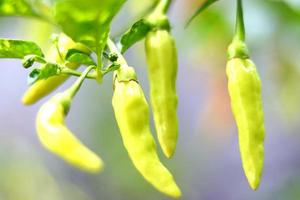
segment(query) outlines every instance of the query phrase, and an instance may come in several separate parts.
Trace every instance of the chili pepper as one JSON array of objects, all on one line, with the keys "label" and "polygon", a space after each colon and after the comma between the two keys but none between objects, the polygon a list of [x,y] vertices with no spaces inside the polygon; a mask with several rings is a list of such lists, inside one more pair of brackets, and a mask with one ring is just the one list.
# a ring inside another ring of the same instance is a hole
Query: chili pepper
[{"label": "chili pepper", "polygon": [[262,174],[264,161],[264,139],[265,135],[264,120],[261,92],[261,81],[255,65],[249,58],[249,52],[245,43],[245,29],[244,24],[242,0],[237,0],[236,27],[235,35],[232,42],[229,46],[228,51],[228,62],[226,68],[226,72],[228,79],[228,88],[231,101],[231,105],[238,129],[240,153],[244,171],[250,186],[255,191],[259,186]]},{"label": "chili pepper", "polygon": [[74,166],[86,171],[91,172],[96,172],[102,169],[103,165],[102,161],[95,153],[90,150],[80,142],[66,126],[64,120],[65,117],[69,111],[72,98],[78,90],[83,80],[83,79],[91,68],[88,68],[83,74],[79,80],[69,89],[62,93],[59,93],[54,96],[41,107],[38,113],[36,123],[37,132],[40,140],[43,145],[50,151],[58,155],[68,162]]},{"label": "chili pepper", "polygon": [[[242,55],[237,51],[236,57],[230,58],[227,64],[226,71],[228,79],[228,87],[231,100],[231,106],[237,124],[239,135],[239,142],[242,164],[249,183],[252,189],[256,190],[259,185],[262,173],[264,160],[264,139],[265,135],[264,118],[261,95],[261,82],[254,63],[249,58],[245,58],[245,51]],[[229,53],[231,52],[230,48],[234,48],[234,46],[230,46]],[[237,45],[234,41],[233,45]]]},{"label": "chili pepper", "polygon": [[[30,105],[35,103],[42,98],[48,95],[49,94],[58,87],[70,77],[67,75],[60,75],[58,76],[54,76],[50,77],[47,79],[43,79],[39,80],[35,83],[27,90],[22,99],[22,103],[25,105]],[[59,39],[58,44],[61,55],[59,55],[59,53],[55,47],[53,46],[48,53],[47,60],[54,62],[56,62],[62,64],[63,62],[62,57],[64,58],[69,49],[77,49],[84,52],[89,53],[90,51],[83,45],[79,43],[76,43],[66,36],[66,35],[62,34],[61,35]],[[67,66],[71,69],[77,69],[80,65],[76,63],[68,63]]]},{"label": "chili pepper", "polygon": [[153,109],[153,113],[155,125],[159,141],[165,155],[169,158],[173,155],[175,150],[178,136],[178,127],[177,108],[178,100],[176,92],[177,62],[177,54],[174,39],[167,30],[155,30],[148,33],[146,37],[145,44],[149,80],[150,84],[150,95],[151,105]]},{"label": "chili pepper", "polygon": [[140,85],[138,84],[134,70],[130,67],[121,67],[115,76],[114,85],[114,94],[112,99],[112,103],[114,110],[116,119],[120,130],[124,145],[134,165],[144,178],[156,188],[160,191],[172,197],[180,197],[181,193],[171,174],[160,161],[156,151],[156,145],[151,133],[149,125],[149,110],[148,105]]}]

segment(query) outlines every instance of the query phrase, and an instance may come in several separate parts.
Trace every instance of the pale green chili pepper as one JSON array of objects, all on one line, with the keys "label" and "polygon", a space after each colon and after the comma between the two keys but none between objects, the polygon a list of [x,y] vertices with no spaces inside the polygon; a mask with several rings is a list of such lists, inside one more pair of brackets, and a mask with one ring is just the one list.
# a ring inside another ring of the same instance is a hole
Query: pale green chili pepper
[{"label": "pale green chili pepper", "polygon": [[56,154],[65,160],[72,165],[88,172],[96,172],[100,171],[103,167],[103,163],[101,159],[93,152],[81,143],[66,126],[64,120],[70,108],[72,98],[78,90],[84,78],[87,74],[91,68],[88,68],[71,88],[62,93],[59,93],[54,96],[41,107],[38,113],[36,121],[36,127],[39,138],[44,147],[50,151]]},{"label": "pale green chili pepper", "polygon": [[175,43],[173,38],[167,30],[158,30],[149,31],[146,37],[145,46],[148,70],[148,74],[150,85],[150,95],[151,105],[153,109],[153,113],[155,125],[159,141],[165,155],[169,158],[174,154],[178,136],[178,127],[177,108],[178,100],[176,92],[176,81],[178,64],[177,63],[177,55]]},{"label": "pale green chili pepper", "polygon": [[129,67],[121,67],[116,74],[114,82],[114,93],[112,101],[116,119],[120,130],[124,145],[134,165],[144,178],[156,188],[160,191],[168,195],[176,198],[181,196],[180,190],[174,180],[172,175],[160,161],[156,151],[156,145],[151,133],[149,125],[149,108],[141,87],[138,83],[133,68]]},{"label": "pale green chili pepper", "polygon": [[[245,54],[240,54],[240,52],[235,52],[236,56],[230,58],[227,64],[226,71],[228,79],[228,87],[231,100],[231,106],[237,124],[239,135],[239,142],[242,164],[249,183],[252,189],[256,190],[258,188],[261,179],[264,161],[264,140],[265,134],[264,121],[264,117],[261,94],[261,82],[254,63],[249,58],[245,58]],[[235,48],[236,42],[235,40],[232,45],[234,45],[229,47],[229,54],[234,55],[231,48]],[[240,47],[242,43],[239,42]]]},{"label": "pale green chili pepper", "polygon": [[265,135],[264,120],[263,105],[262,107],[261,83],[260,78],[255,65],[250,59],[248,50],[245,41],[245,29],[244,25],[242,0],[237,0],[236,32],[233,40],[228,49],[228,61],[226,69],[226,73],[228,78],[228,88],[231,100],[231,105],[238,129],[240,152],[244,171],[250,186],[255,191],[259,186],[262,174],[264,162],[264,141]]},{"label": "pale green chili pepper", "polygon": [[247,59],[234,58],[229,60],[227,66],[228,87],[231,100],[231,104],[238,128],[239,132],[239,139],[240,151],[244,170],[250,185],[255,190],[259,185],[262,173],[264,157],[264,136],[265,132],[264,127],[264,119],[261,96],[261,83],[254,64],[251,60]]}]

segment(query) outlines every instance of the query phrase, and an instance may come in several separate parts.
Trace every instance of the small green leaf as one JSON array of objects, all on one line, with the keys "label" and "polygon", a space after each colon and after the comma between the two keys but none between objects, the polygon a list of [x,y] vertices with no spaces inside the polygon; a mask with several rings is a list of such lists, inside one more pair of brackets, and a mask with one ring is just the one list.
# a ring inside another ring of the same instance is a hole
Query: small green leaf
[{"label": "small green leaf", "polygon": [[53,63],[46,63],[40,70],[39,79],[46,79],[52,76],[57,75],[60,73],[60,69],[58,65]]},{"label": "small green leaf", "polygon": [[90,56],[83,53],[74,53],[70,55],[65,59],[68,61],[68,62],[82,64],[89,66],[90,65],[96,65],[92,58]]},{"label": "small green leaf", "polygon": [[147,33],[151,30],[151,25],[144,19],[142,19],[133,24],[133,25],[130,29],[121,36],[120,44],[121,46],[121,52],[123,53],[134,44],[145,37]]},{"label": "small green leaf", "polygon": [[33,42],[20,40],[0,39],[0,58],[21,58],[21,59],[25,56],[31,54],[43,57],[43,55],[42,51],[38,45]]},{"label": "small green leaf", "polygon": [[27,79],[27,80],[28,85],[31,85],[37,81],[39,77],[40,71],[39,69],[33,69],[30,73]]},{"label": "small green leaf", "polygon": [[201,13],[205,10],[211,5],[216,2],[220,0],[204,0],[200,6],[197,10],[188,21],[186,24],[186,28],[200,13]]},{"label": "small green leaf", "polygon": [[33,69],[29,75],[27,81],[30,85],[34,83],[38,80],[42,79],[46,79],[52,76],[59,75],[61,70],[60,69],[59,65],[52,63],[46,63],[39,68]]},{"label": "small green leaf", "polygon": [[65,59],[66,60],[71,56],[76,53],[79,53],[84,54],[88,56],[90,55],[90,54],[86,52],[84,52],[78,49],[71,48],[70,50],[69,48],[66,54]]},{"label": "small green leaf", "polygon": [[35,55],[29,55],[25,56],[22,62],[24,68],[28,68],[32,66],[35,63],[33,62],[44,63],[42,64],[46,63],[45,59],[42,57]]}]

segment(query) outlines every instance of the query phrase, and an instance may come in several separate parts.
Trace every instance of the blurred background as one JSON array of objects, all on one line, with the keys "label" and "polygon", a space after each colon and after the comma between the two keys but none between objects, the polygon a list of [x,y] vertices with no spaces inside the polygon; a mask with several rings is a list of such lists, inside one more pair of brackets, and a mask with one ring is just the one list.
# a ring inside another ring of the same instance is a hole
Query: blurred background
[{"label": "blurred background", "polygon": [[[230,108],[225,71],[227,47],[233,35],[235,16],[235,1],[224,0],[217,3],[199,16],[185,29],[186,22],[200,4],[202,0],[175,0],[169,12],[173,34],[177,43],[179,58],[179,68],[177,86],[179,101],[178,113],[180,121],[180,133],[177,150],[173,159],[167,160],[162,155],[161,148],[158,149],[161,159],[174,175],[183,193],[182,199],[191,200],[295,200],[300,199],[300,83],[300,1],[296,0],[244,0],[247,41],[253,60],[256,64],[262,80],[266,130],[265,149],[265,166],[260,188],[254,192],[250,188],[242,170],[237,139],[237,131]],[[169,198],[161,194],[143,179],[133,166],[123,146],[111,107],[112,87],[111,75],[106,77],[102,85],[98,85],[93,81],[86,81],[74,101],[66,123],[83,142],[100,155],[106,164],[103,173],[93,175],[80,172],[43,148],[38,140],[35,129],[35,118],[39,107],[48,97],[33,106],[26,107],[21,104],[21,98],[27,87],[27,76],[29,71],[22,67],[20,60],[11,60],[1,59],[0,88],[0,200],[130,200],[134,199],[153,200],[164,200]],[[2,18],[0,20],[0,37],[34,40],[46,50],[50,42],[49,36],[53,28],[47,24],[30,18]],[[128,0],[113,22],[112,35],[119,35],[144,14],[155,1],[149,0]],[[139,42],[125,54],[128,63],[136,69],[147,98],[149,90],[148,86],[143,42]],[[70,85],[76,78],[72,78],[57,90],[62,90]]]}]

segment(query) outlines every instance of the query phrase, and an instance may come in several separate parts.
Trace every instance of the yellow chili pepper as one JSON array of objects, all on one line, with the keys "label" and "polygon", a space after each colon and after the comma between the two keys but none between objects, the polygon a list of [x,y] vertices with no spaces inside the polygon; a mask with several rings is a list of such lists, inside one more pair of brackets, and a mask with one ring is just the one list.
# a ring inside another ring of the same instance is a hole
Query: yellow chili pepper
[{"label": "yellow chili pepper", "polygon": [[[49,94],[58,87],[70,77],[67,75],[60,75],[58,76],[54,76],[47,79],[45,79],[39,80],[35,83],[27,90],[22,99],[22,103],[25,105],[30,105],[35,103],[42,98],[48,95]],[[48,53],[47,57],[47,61],[48,60],[52,62],[62,63],[63,62],[60,56],[64,57],[68,51],[71,48],[80,50],[87,53],[91,52],[83,45],[78,43],[76,43],[66,36],[67,35],[62,34],[59,38],[58,45],[61,55],[58,53],[56,48],[52,47]],[[72,69],[77,69],[80,65],[76,63],[68,63],[68,67]]]},{"label": "yellow chili pepper", "polygon": [[264,117],[262,102],[261,81],[255,65],[250,59],[249,52],[245,40],[245,29],[244,24],[242,0],[237,0],[236,32],[232,42],[228,48],[228,60],[226,68],[226,72],[228,80],[228,88],[231,101],[231,106],[238,129],[238,134],[240,151],[243,169],[250,186],[255,191],[259,186],[262,174],[264,162],[264,140],[265,136]]},{"label": "yellow chili pepper", "polygon": [[239,143],[242,162],[245,174],[252,189],[256,190],[259,185],[262,173],[264,161],[264,139],[265,135],[264,122],[264,115],[262,106],[261,91],[261,82],[254,63],[249,59],[234,58],[228,61],[226,69],[228,80],[228,87],[231,100],[231,105],[238,129],[239,135]]},{"label": "yellow chili pepper", "polygon": [[84,79],[93,67],[93,65],[84,71],[79,79],[75,82],[71,88],[62,93],[57,94],[44,104],[43,104],[38,113],[36,123],[36,127],[39,138],[43,145],[50,151],[56,154],[74,166],[86,171],[91,172],[96,172],[101,170],[103,166],[102,160],[93,152],[81,143],[65,125],[64,119],[68,112],[70,108],[71,101],[73,97],[76,93],[81,85]]},{"label": "yellow chili pepper", "polygon": [[137,82],[135,73],[133,68],[129,67],[121,67],[116,75],[114,83],[114,93],[112,101],[116,119],[120,130],[124,145],[134,165],[144,178],[158,190],[172,197],[177,198],[181,196],[181,192],[174,180],[172,175],[160,161],[156,151],[156,145],[151,133],[149,125],[149,108],[141,87]]},{"label": "yellow chili pepper", "polygon": [[149,79],[150,85],[150,98],[153,111],[154,120],[159,142],[165,155],[169,158],[174,154],[178,136],[178,125],[177,110],[178,98],[176,92],[177,63],[177,55],[175,43],[173,38],[167,30],[153,30],[148,33],[145,40],[145,45]]},{"label": "yellow chili pepper", "polygon": [[38,113],[36,123],[37,132],[40,140],[45,147],[50,151],[58,155],[74,166],[86,171],[91,172],[96,172],[102,169],[103,165],[101,159],[97,155],[82,144],[72,133],[66,126],[64,120],[66,114],[67,114],[71,100],[70,96],[66,95],[63,93],[59,93],[53,97],[41,107]]}]

